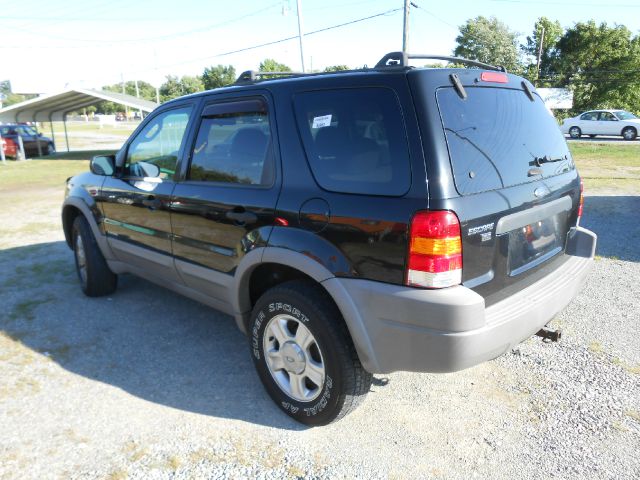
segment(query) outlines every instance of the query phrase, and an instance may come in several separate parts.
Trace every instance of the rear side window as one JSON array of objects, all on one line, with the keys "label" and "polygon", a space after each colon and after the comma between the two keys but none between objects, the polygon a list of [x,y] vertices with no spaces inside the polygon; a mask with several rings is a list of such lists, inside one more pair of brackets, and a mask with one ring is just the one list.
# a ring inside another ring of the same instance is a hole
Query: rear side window
[{"label": "rear side window", "polygon": [[391,89],[371,87],[372,88],[327,90],[302,93],[295,96],[294,103],[298,126],[313,175],[320,186],[327,190],[337,192],[376,195],[400,196],[408,191],[411,179],[409,155],[402,114],[395,94]]},{"label": "rear side window", "polygon": [[274,176],[274,161],[270,127],[266,103],[261,99],[249,99],[215,104],[205,107],[192,156],[192,160],[188,176],[189,180],[250,185],[272,185]]},{"label": "rear side window", "polygon": [[437,98],[450,155],[456,187],[461,194],[470,194],[499,189],[534,181],[560,174],[575,168],[565,140],[559,129],[556,121],[548,111],[540,98],[534,94],[534,101],[530,100],[523,90],[486,87],[466,87],[468,97],[462,100],[454,89],[449,87],[437,90]]}]

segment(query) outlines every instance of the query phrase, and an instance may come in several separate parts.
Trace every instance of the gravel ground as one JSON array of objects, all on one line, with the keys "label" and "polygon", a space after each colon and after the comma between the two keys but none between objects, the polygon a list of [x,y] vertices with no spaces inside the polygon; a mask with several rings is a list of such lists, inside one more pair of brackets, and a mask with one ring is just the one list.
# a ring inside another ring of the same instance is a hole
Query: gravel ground
[{"label": "gravel ground", "polygon": [[[640,306],[639,197],[587,197],[583,224],[600,234],[599,255],[582,293],[553,322],[565,332],[559,345],[532,338],[507,355],[465,371],[443,375],[400,373],[377,377],[368,398],[356,412],[332,426],[310,429],[295,423],[277,409],[260,384],[249,358],[246,338],[237,331],[231,318],[134,277],[124,275],[114,297],[92,299],[82,296],[58,222],[59,193],[54,203],[36,200],[17,209],[0,193],[5,208],[0,214],[0,224],[12,226],[0,235],[0,479],[92,478],[443,478],[452,479],[491,478],[634,479],[640,477]],[[35,228],[30,219],[40,218]]]}]

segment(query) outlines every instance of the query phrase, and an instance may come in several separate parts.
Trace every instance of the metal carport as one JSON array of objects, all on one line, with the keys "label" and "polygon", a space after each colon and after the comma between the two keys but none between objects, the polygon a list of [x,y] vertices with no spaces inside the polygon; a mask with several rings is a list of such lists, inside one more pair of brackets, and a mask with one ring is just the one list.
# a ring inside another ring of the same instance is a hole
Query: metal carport
[{"label": "metal carport", "polygon": [[[73,88],[57,93],[44,95],[0,109],[0,122],[10,123],[29,122],[42,122],[63,121],[67,151],[69,151],[69,145],[66,121],[67,115],[82,108],[97,104],[102,101],[109,101],[148,113],[154,110],[158,105],[157,103],[125,94],[113,92]],[[51,132],[53,137],[53,125],[51,125]]]}]

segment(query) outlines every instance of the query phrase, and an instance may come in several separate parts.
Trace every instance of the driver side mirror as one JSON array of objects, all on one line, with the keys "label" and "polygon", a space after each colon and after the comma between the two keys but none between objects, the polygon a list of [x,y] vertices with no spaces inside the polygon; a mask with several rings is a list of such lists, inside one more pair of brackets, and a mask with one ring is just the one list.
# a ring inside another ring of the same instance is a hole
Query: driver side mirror
[{"label": "driver side mirror", "polygon": [[90,171],[96,175],[107,176],[112,176],[115,172],[115,155],[99,155],[92,158],[90,162]]}]

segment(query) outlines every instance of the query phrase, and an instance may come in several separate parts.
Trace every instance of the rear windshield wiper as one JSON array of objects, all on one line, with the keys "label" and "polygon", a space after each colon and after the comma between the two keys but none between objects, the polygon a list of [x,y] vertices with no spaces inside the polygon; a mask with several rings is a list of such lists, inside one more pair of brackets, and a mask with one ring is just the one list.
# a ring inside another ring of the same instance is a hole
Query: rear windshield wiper
[{"label": "rear windshield wiper", "polygon": [[564,156],[553,158],[547,155],[540,157],[534,156],[534,159],[533,164],[534,164],[539,167],[543,164],[548,163],[552,163],[557,162],[564,161],[568,160],[568,156],[565,154]]}]

